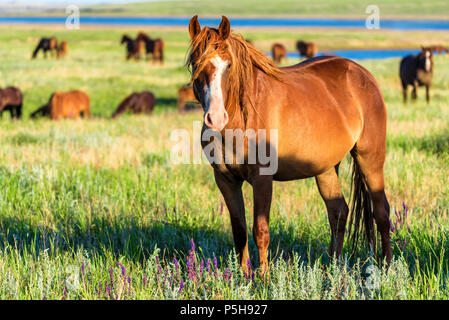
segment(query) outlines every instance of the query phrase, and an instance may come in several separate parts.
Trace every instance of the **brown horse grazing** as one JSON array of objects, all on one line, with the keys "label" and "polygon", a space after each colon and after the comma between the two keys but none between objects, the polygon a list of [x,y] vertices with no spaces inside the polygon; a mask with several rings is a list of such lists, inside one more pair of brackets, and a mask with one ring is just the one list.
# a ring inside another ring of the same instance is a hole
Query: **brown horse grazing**
[{"label": "brown horse grazing", "polygon": [[124,34],[121,40],[121,44],[122,44],[126,43],[126,60],[130,60],[132,58],[136,60],[140,58],[139,52],[139,48],[141,47],[138,40],[131,39],[128,35]]},{"label": "brown horse grazing", "polygon": [[[272,194],[273,181],[284,181],[315,177],[319,191],[326,205],[331,229],[330,255],[340,256],[342,249],[346,223],[349,211],[338,181],[338,166],[348,152],[354,159],[353,188],[353,206],[350,219],[350,235],[355,245],[363,224],[368,242],[375,246],[374,218],[381,236],[383,254],[388,263],[392,257],[390,242],[389,206],[384,190],[383,168],[386,150],[386,107],[378,85],[372,75],[365,68],[350,60],[337,57],[318,57],[294,66],[279,68],[266,56],[246,43],[242,36],[231,32],[229,20],[223,16],[219,28],[200,27],[197,16],[193,16],[189,24],[191,43],[187,62],[191,70],[195,95],[204,109],[204,122],[201,140],[204,152],[215,152],[209,158],[213,168],[216,182],[223,196],[230,213],[234,241],[241,265],[245,270],[249,256],[244,203],[241,187],[245,180],[253,186],[254,212],[253,234],[258,250],[262,274],[267,266],[267,251],[269,243],[269,217]],[[254,142],[257,138],[259,151],[270,148],[270,162],[260,156],[254,159]],[[242,150],[238,154],[233,143],[234,139],[241,139]],[[230,130],[232,139],[225,139]],[[210,138],[210,133],[219,136]]]},{"label": "brown horse grazing", "polygon": [[160,38],[154,39],[150,38],[150,36],[142,32],[139,32],[137,38],[138,41],[142,41],[145,45],[146,55],[151,54],[152,56],[152,63],[159,62],[163,64],[164,53],[163,55],[165,45],[163,40]]},{"label": "brown horse grazing", "polygon": [[399,73],[403,91],[403,102],[407,103],[407,88],[409,84],[413,87],[412,94],[412,99],[417,100],[417,86],[425,86],[426,90],[426,100],[428,104],[430,100],[429,91],[433,75],[433,58],[432,49],[423,47],[421,53],[417,55],[410,55],[405,57],[401,60]]},{"label": "brown horse grazing", "polygon": [[299,52],[301,57],[303,57],[312,58],[316,56],[318,49],[317,50],[317,45],[311,42],[306,42],[299,40],[301,41],[297,41],[296,46],[296,47]]},{"label": "brown horse grazing", "polygon": [[33,52],[32,55],[32,59],[36,58],[37,54],[41,49],[44,53],[44,57],[47,58],[47,52],[50,51],[55,57],[57,50],[58,46],[58,42],[56,38],[54,37],[50,37],[52,38],[41,38],[37,46]]},{"label": "brown horse grazing", "polygon": [[186,104],[187,102],[191,102],[198,103],[197,99],[195,97],[194,92],[192,87],[188,85],[185,85],[178,89],[178,98],[177,105],[178,109],[180,112],[185,111]]},{"label": "brown horse grazing", "polygon": [[12,119],[16,118],[20,119],[22,115],[23,96],[20,89],[13,87],[9,87],[4,89],[0,89],[0,118],[4,111],[9,111]]},{"label": "brown horse grazing", "polygon": [[57,48],[57,58],[60,59],[66,57],[68,53],[68,45],[67,41],[62,41]]},{"label": "brown horse grazing", "polygon": [[127,111],[129,111],[135,114],[143,113],[146,114],[151,114],[153,110],[156,103],[156,99],[153,93],[149,91],[144,91],[140,93],[132,93],[122,101],[116,110],[112,115],[112,118],[115,118]]},{"label": "brown horse grazing", "polygon": [[286,58],[287,52],[286,48],[282,44],[278,43],[276,43],[272,45],[272,58],[273,60],[276,64],[280,64],[281,63],[281,59]]},{"label": "brown horse grazing", "polygon": [[57,91],[52,94],[47,104],[46,104],[31,114],[31,118],[34,118],[38,116],[50,116],[51,119],[55,120],[63,118],[80,118],[81,115],[85,118],[89,117],[90,113],[90,100],[88,95],[84,92],[80,90],[71,90],[73,91],[63,92]]}]

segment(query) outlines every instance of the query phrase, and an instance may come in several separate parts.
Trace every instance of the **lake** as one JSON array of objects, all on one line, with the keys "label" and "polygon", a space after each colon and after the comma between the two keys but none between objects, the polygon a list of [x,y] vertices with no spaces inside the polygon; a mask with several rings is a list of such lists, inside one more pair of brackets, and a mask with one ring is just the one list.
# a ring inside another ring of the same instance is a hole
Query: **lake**
[{"label": "lake", "polygon": [[[420,51],[420,49],[347,49],[343,50],[336,50],[322,51],[318,52],[317,56],[329,55],[333,55],[342,57],[347,58],[353,60],[376,59],[397,58],[401,58],[407,55],[414,54],[418,54]],[[299,52],[288,52],[287,54],[288,58],[299,58]],[[267,55],[271,56],[271,53],[267,53]]]},{"label": "lake", "polygon": [[[329,19],[307,18],[232,18],[230,20],[233,27],[317,27],[340,28],[365,28],[365,19]],[[153,26],[187,26],[191,17],[135,17],[81,16],[80,21],[81,24],[101,25],[130,25]],[[449,30],[449,20],[402,20],[380,19],[380,29],[411,30]],[[26,17],[4,16],[0,18],[0,24],[64,24],[67,19],[63,16],[38,16]],[[218,25],[222,18],[199,18],[200,23],[204,25]]]}]

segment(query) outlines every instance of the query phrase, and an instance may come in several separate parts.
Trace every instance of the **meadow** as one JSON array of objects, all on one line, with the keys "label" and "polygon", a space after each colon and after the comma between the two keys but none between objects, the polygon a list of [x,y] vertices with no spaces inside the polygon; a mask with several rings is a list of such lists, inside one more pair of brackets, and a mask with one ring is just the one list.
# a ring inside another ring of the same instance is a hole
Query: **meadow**
[{"label": "meadow", "polygon": [[[244,275],[236,264],[229,218],[209,165],[173,165],[170,160],[171,131],[180,128],[192,131],[192,122],[202,120],[200,110],[179,114],[176,108],[177,88],[189,81],[189,74],[184,65],[188,43],[187,30],[176,28],[83,28],[77,31],[68,31],[62,28],[19,26],[0,32],[0,87],[12,85],[21,88],[24,94],[24,120],[12,122],[5,113],[0,124],[0,299],[449,299],[449,184],[449,56],[437,55],[434,59],[435,68],[430,105],[425,104],[423,88],[418,91],[418,102],[403,106],[398,75],[399,59],[360,61],[378,80],[388,106],[388,135],[385,171],[386,189],[391,207],[393,262],[388,270],[374,260],[377,252],[370,252],[363,243],[355,252],[345,243],[343,260],[332,262],[327,253],[330,237],[326,211],[313,179],[275,183],[270,223],[270,279],[260,278],[257,273],[257,258],[254,241],[250,235],[251,271]],[[449,43],[448,35],[441,32],[408,32],[406,39],[400,32],[355,30],[309,30],[237,29],[255,42],[256,47],[266,51],[274,41],[284,42],[291,51],[296,39],[315,39],[322,49],[344,48],[385,47],[417,48],[422,44]],[[29,114],[47,101],[53,90],[84,89],[91,97],[92,118],[87,120],[66,120],[53,122],[47,119],[31,120]],[[166,40],[166,62],[162,67],[144,61],[126,62],[124,58],[125,48],[119,44],[121,34],[126,32],[134,37],[139,29]],[[121,100],[131,91],[152,90],[159,101],[152,116],[125,115],[115,120],[108,119]],[[40,37],[52,35],[69,41],[69,55],[65,60],[44,59],[30,60],[31,52]],[[350,161],[343,161],[341,169],[341,182],[347,201],[350,193]],[[249,234],[252,234],[252,191],[246,184],[244,190]],[[299,58],[290,60],[284,64],[299,63]]]},{"label": "meadow", "polygon": [[[374,3],[370,0],[316,0],[312,2],[305,0],[266,0],[262,2],[258,0],[231,0],[220,2],[212,0],[184,0],[180,1],[148,1],[135,3],[94,5],[81,7],[82,15],[147,16],[190,16],[194,14],[205,16],[217,16],[226,15],[252,17],[259,17],[264,16],[320,18],[325,17],[350,18],[366,18],[365,10],[367,6],[375,4],[379,7],[382,18],[446,19],[449,11],[446,1],[442,0],[430,0],[426,1],[416,0],[378,0]],[[46,14],[64,15],[64,9],[55,9]]]}]

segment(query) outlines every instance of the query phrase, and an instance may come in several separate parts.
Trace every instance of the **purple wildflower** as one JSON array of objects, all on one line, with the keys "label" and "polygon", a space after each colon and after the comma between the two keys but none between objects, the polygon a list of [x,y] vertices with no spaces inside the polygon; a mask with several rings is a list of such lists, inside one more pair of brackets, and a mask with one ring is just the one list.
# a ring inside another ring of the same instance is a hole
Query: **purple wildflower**
[{"label": "purple wildflower", "polygon": [[202,258],[200,265],[200,270],[199,279],[203,278],[202,277],[204,266],[204,261]]},{"label": "purple wildflower", "polygon": [[126,269],[124,265],[122,263],[118,262],[117,265],[120,266],[120,267],[122,271],[122,275],[125,276],[126,276]]},{"label": "purple wildflower", "polygon": [[217,259],[214,255],[214,274],[216,278],[218,274],[218,272]]},{"label": "purple wildflower", "polygon": [[162,270],[159,259],[159,256],[156,256],[156,260],[158,268],[158,273],[162,273]]},{"label": "purple wildflower", "polygon": [[176,273],[176,276],[179,280],[179,266],[178,262],[176,258],[174,258],[174,261]]},{"label": "purple wildflower", "polygon": [[115,286],[114,285],[114,278],[113,274],[114,272],[112,266],[110,269],[110,277],[111,287]]},{"label": "purple wildflower", "polygon": [[144,274],[143,279],[143,285],[146,286],[147,284],[147,276],[148,275]]},{"label": "purple wildflower", "polygon": [[182,278],[181,277],[180,283],[180,287],[178,292],[181,292],[182,291],[184,287],[184,283]]}]

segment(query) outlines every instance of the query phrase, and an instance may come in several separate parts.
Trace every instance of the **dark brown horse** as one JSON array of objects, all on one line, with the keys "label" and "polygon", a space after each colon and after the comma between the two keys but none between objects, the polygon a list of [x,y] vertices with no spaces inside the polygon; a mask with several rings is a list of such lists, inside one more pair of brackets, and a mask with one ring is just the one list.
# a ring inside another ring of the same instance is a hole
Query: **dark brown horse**
[{"label": "dark brown horse", "polygon": [[56,38],[54,37],[50,37],[52,38],[41,38],[37,46],[33,52],[32,55],[32,59],[36,58],[39,51],[42,50],[44,53],[44,57],[47,58],[47,52],[50,51],[51,55],[52,53],[55,58],[56,56],[58,46],[58,42]]},{"label": "dark brown horse", "polygon": [[20,119],[22,115],[23,96],[20,89],[13,87],[9,87],[4,89],[0,89],[0,118],[4,111],[9,111],[12,119],[16,118]]},{"label": "dark brown horse", "polygon": [[163,40],[161,38],[153,39],[148,35],[142,32],[139,32],[137,38],[138,41],[143,41],[141,42],[145,43],[145,47],[146,55],[151,54],[152,56],[152,63],[159,62],[163,65],[164,53],[163,54],[165,45]]},{"label": "dark brown horse", "polygon": [[81,117],[81,114],[85,118],[89,117],[90,113],[90,99],[88,95],[84,92],[80,90],[73,90],[65,92],[55,91],[50,97],[48,103],[44,105],[35,111],[31,114],[31,118],[35,118],[38,116],[49,116],[51,119],[56,120],[64,118],[74,118],[76,119]]},{"label": "dark brown horse", "polygon": [[131,38],[128,35],[124,34],[121,40],[121,44],[126,44],[126,60],[130,60],[132,58],[136,60],[140,59],[140,48],[139,41]]},{"label": "dark brown horse", "polygon": [[151,114],[153,110],[156,103],[156,99],[153,93],[149,91],[144,91],[140,93],[132,93],[122,101],[116,110],[112,115],[112,118],[116,118],[123,113],[129,111],[135,114],[143,113],[146,114]]},{"label": "dark brown horse", "polygon": [[[354,159],[353,187],[353,204],[350,219],[350,234],[354,244],[364,224],[367,241],[375,246],[374,219],[381,236],[383,253],[388,263],[392,257],[390,243],[389,206],[384,190],[383,168],[386,150],[386,107],[378,85],[370,73],[355,62],[340,57],[323,57],[315,58],[294,66],[279,68],[266,56],[245,42],[242,36],[231,32],[229,20],[223,16],[219,29],[199,26],[197,15],[189,23],[191,42],[188,63],[191,69],[195,95],[204,109],[204,122],[202,134],[202,146],[212,165],[216,182],[224,198],[230,213],[235,244],[242,268],[246,269],[249,256],[244,203],[241,187],[245,180],[253,186],[254,213],[253,234],[259,253],[259,261],[262,273],[267,265],[267,251],[269,243],[269,217],[272,194],[273,181],[285,181],[314,177],[327,208],[331,231],[330,255],[340,256],[342,249],[346,223],[349,211],[338,181],[338,165],[349,152]],[[255,144],[259,150],[270,150],[270,158],[268,162],[262,157],[252,158]],[[242,140],[242,152],[238,154],[233,143],[239,136]],[[224,139],[229,134],[236,134],[231,140]]]},{"label": "dark brown horse", "polygon": [[285,59],[287,54],[287,51],[283,44],[277,43],[276,43],[272,45],[272,57],[273,61],[277,64],[280,64],[282,59]]},{"label": "dark brown horse", "polygon": [[303,41],[299,40],[301,41],[297,41],[296,46],[296,47],[299,52],[301,57],[303,57],[312,58],[316,56],[318,49],[317,50],[317,45],[311,42],[307,42]]},{"label": "dark brown horse", "polygon": [[412,87],[412,99],[417,100],[417,86],[425,86],[426,90],[426,100],[428,104],[430,100],[430,95],[429,91],[433,75],[433,56],[431,48],[423,48],[419,55],[410,55],[405,57],[401,60],[399,73],[403,91],[403,100],[405,104],[407,101],[407,88],[410,84]]},{"label": "dark brown horse", "polygon": [[198,103],[198,101],[196,100],[192,86],[186,85],[185,85],[178,89],[178,97],[177,106],[179,111],[181,112],[186,110],[186,104],[187,102],[191,102]]}]

